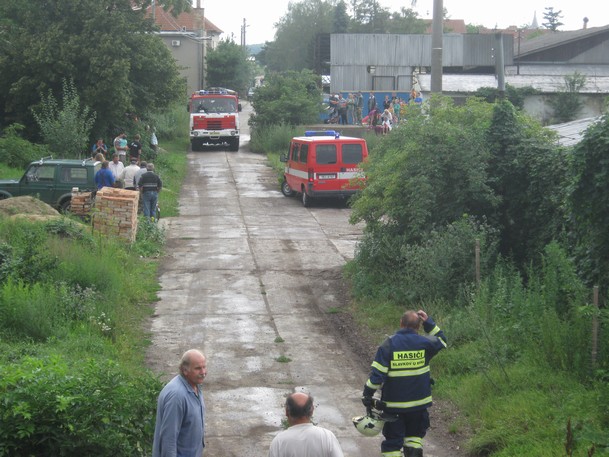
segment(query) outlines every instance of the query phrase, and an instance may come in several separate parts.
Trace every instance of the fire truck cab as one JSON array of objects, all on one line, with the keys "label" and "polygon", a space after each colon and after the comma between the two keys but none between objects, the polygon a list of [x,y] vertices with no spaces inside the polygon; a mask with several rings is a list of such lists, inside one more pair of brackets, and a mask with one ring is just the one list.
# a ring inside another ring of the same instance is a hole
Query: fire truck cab
[{"label": "fire truck cab", "polygon": [[193,93],[188,104],[188,109],[190,113],[190,139],[192,151],[202,150],[204,145],[213,145],[227,143],[231,151],[239,151],[239,114],[241,108],[236,91],[223,88],[211,88]]},{"label": "fire truck cab", "polygon": [[313,199],[317,197],[333,197],[346,198],[356,193],[362,186],[365,176],[359,165],[367,159],[368,153],[366,141],[362,138],[348,137],[341,137],[339,133],[332,130],[326,131],[307,131],[304,136],[294,137],[291,141],[288,152],[281,156],[280,160],[285,163],[284,178],[281,189],[283,194],[288,197],[296,194],[300,194],[303,206],[308,207]]}]

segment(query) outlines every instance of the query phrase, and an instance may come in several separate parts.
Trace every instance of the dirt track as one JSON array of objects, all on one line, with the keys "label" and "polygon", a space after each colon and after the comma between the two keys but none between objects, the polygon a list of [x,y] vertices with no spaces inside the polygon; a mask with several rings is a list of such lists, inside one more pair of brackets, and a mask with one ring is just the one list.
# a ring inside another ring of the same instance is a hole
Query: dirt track
[{"label": "dirt track", "polygon": [[[348,301],[340,268],[352,257],[361,229],[348,224],[349,211],[342,203],[320,202],[311,208],[303,208],[298,199],[285,198],[280,192],[276,177],[264,157],[247,151],[246,136],[238,153],[217,148],[188,155],[190,170],[180,196],[180,217],[165,221],[168,228],[168,253],[161,266],[159,301],[151,323],[152,345],[148,352],[150,367],[168,379],[176,372],[175,366],[180,355],[189,348],[200,348],[208,356],[208,375],[203,386],[206,404],[206,457],[261,457],[267,455],[270,441],[282,427],[284,396],[300,388],[309,392],[316,398],[315,422],[333,431],[338,437],[346,457],[368,457],[380,454],[381,437],[367,438],[357,434],[350,417],[364,413],[359,399],[374,349],[374,343],[358,337],[356,327],[341,311]],[[432,430],[425,444],[425,457],[456,457],[459,453],[441,431]],[[245,104],[241,127],[246,126],[248,105]]]}]

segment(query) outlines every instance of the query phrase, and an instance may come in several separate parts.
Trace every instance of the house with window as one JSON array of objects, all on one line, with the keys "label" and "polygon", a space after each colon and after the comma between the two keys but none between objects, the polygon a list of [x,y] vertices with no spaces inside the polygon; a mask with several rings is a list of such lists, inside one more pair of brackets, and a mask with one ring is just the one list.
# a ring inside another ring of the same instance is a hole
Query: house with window
[{"label": "house with window", "polygon": [[183,12],[175,18],[170,11],[165,11],[162,6],[148,7],[147,12],[148,17],[152,17],[159,29],[159,34],[171,52],[177,63],[181,75],[186,81],[187,89],[186,96],[206,86],[205,69],[205,57],[208,49],[214,49],[220,41],[221,30],[205,17],[204,8],[200,8],[200,0],[197,0],[197,4],[188,12]]}]

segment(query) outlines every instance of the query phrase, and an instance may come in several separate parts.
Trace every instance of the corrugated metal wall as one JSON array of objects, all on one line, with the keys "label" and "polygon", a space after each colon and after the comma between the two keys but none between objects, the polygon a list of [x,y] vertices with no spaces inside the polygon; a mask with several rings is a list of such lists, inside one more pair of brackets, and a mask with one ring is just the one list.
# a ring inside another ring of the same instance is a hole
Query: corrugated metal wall
[{"label": "corrugated metal wall", "polygon": [[[431,67],[431,35],[365,34],[331,34],[331,92],[353,91],[386,90],[409,91],[412,85],[411,77],[418,67]],[[445,34],[443,41],[443,66],[448,67],[494,66],[494,51],[497,47],[496,35],[475,35]],[[504,34],[505,65],[510,65],[513,60],[513,36]]]}]

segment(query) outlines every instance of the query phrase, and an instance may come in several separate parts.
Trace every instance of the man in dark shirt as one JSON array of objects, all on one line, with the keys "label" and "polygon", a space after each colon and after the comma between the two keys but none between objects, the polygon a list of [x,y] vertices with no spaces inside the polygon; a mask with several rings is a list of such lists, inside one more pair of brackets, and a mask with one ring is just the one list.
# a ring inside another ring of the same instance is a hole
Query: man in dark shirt
[{"label": "man in dark shirt", "polygon": [[136,159],[136,163],[139,164],[141,156],[142,148],[142,146],[140,140],[141,138],[139,134],[136,134],[133,141],[128,145],[129,149],[129,160],[131,163],[132,159]]},{"label": "man in dark shirt", "polygon": [[138,187],[141,193],[142,197],[144,216],[153,222],[155,216],[157,203],[158,203],[158,194],[162,188],[162,180],[158,175],[154,173],[154,164],[148,163],[146,172],[142,174],[138,181]]}]

